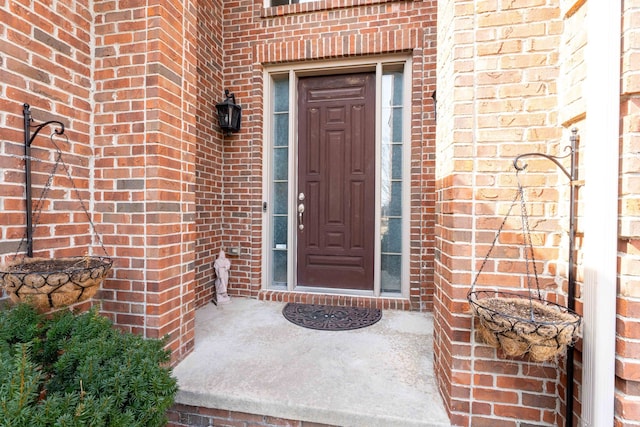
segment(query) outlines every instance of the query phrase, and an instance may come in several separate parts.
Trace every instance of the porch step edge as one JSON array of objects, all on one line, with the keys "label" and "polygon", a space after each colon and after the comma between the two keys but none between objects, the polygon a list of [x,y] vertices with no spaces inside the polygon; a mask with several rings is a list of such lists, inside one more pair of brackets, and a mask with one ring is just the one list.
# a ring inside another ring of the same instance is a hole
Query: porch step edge
[{"label": "porch step edge", "polygon": [[177,404],[195,407],[244,413],[277,418],[344,427],[451,427],[451,424],[447,423],[403,418],[386,415],[376,415],[357,413],[348,411],[325,408],[315,405],[303,405],[299,403],[266,401],[262,400],[258,401],[239,396],[227,395],[223,396],[181,389],[177,394],[175,402]]}]

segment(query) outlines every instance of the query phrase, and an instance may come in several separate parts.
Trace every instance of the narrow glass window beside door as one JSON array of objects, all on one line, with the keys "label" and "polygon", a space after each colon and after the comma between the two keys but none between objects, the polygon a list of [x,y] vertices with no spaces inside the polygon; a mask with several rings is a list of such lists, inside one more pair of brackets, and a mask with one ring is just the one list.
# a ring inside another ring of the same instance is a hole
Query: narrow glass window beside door
[{"label": "narrow glass window beside door", "polygon": [[381,180],[380,195],[380,235],[381,241],[380,266],[381,292],[397,293],[401,292],[402,274],[402,228],[403,220],[402,216],[403,142],[403,73],[401,68],[396,69],[391,68],[384,70],[382,78],[382,118],[380,176]]},{"label": "narrow glass window beside door", "polygon": [[288,189],[289,185],[288,168],[289,144],[289,80],[287,76],[273,78],[273,132],[271,198],[273,204],[272,209],[271,227],[272,243],[272,285],[277,288],[281,287],[286,288],[287,284],[288,233]]}]

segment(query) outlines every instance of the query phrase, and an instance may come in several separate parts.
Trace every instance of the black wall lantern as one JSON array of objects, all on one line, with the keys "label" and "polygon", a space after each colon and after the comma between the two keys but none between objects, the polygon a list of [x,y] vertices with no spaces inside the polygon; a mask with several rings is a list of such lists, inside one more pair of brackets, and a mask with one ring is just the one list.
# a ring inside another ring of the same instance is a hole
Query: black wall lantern
[{"label": "black wall lantern", "polygon": [[223,102],[216,104],[216,107],[218,115],[219,124],[222,131],[229,135],[240,130],[241,118],[241,107],[235,103],[235,98],[234,94],[230,94],[228,89],[225,89],[225,99]]}]

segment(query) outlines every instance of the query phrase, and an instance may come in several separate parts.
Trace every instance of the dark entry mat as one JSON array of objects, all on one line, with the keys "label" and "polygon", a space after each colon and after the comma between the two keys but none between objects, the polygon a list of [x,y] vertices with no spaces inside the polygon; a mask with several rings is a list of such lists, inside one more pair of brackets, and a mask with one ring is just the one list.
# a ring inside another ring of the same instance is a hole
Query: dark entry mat
[{"label": "dark entry mat", "polygon": [[311,329],[335,331],[357,329],[366,327],[374,324],[381,319],[382,314],[381,309],[371,308],[346,307],[323,305],[288,303],[283,310],[283,314],[286,319],[297,325]]}]

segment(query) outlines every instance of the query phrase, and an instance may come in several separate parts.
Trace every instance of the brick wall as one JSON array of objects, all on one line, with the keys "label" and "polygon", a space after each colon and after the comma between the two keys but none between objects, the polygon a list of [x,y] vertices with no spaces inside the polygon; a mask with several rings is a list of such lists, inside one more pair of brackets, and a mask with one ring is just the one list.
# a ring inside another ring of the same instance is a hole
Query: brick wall
[{"label": "brick wall", "polygon": [[[0,183],[2,210],[2,255],[5,260],[15,252],[24,232],[24,165],[22,157],[22,102],[32,104],[35,122],[56,119],[65,123],[68,140],[56,139],[106,248],[115,261],[112,275],[105,283],[99,296],[103,310],[121,327],[151,337],[169,336],[169,345],[177,360],[189,351],[193,343],[195,220],[196,92],[196,15],[192,3],[176,2],[108,1],[95,3],[68,0],[56,2],[1,2],[0,9],[2,13],[0,59],[3,69],[0,77],[3,175]],[[43,206],[35,236],[35,254],[45,256],[103,254],[62,168],[58,169]],[[34,167],[34,199],[39,197],[55,158],[50,142],[43,135],[33,143]]]},{"label": "brick wall", "polygon": [[[0,205],[0,252],[3,262],[13,257],[25,232],[22,103],[32,104],[34,121],[61,120],[69,140],[55,138],[115,266],[99,297],[104,311],[121,327],[152,337],[167,335],[176,361],[192,348],[194,308],[211,300],[213,261],[219,249],[238,245],[244,250],[233,262],[231,294],[285,300],[289,296],[261,290],[263,71],[265,65],[358,57],[383,53],[410,53],[412,58],[411,201],[411,296],[409,302],[381,301],[385,307],[435,310],[435,368],[453,425],[559,425],[564,421],[564,362],[535,363],[505,358],[501,352],[473,340],[475,324],[468,312],[467,292],[516,190],[511,161],[517,154],[534,151],[557,155],[568,140],[568,129],[584,123],[584,1],[530,0],[511,2],[438,1],[438,135],[436,144],[431,95],[436,86],[435,30],[436,2],[399,0],[330,0],[264,9],[262,0],[183,2],[167,0],[86,2],[81,0],[39,1],[0,1]],[[635,7],[625,3],[623,32],[618,322],[616,380],[616,426],[631,426],[640,423],[638,361],[640,226],[637,123],[639,107]],[[544,161],[531,160],[524,176],[542,283],[549,296],[563,302],[566,294],[565,232],[567,225],[566,186],[560,173]],[[63,170],[58,170],[40,216],[34,242],[37,256],[102,254]],[[497,248],[506,256],[488,261],[480,286],[502,283],[507,288],[522,287],[522,263],[509,239],[517,235],[516,223]],[[226,87],[233,91],[244,110],[243,131],[223,139],[215,124],[214,107]],[[48,130],[33,143],[35,198],[39,197],[55,159]],[[576,352],[575,412],[579,419],[581,387],[581,343]],[[182,413],[201,415],[184,407]]]},{"label": "brick wall", "polygon": [[[410,299],[412,309],[429,309],[432,305],[433,246],[435,165],[433,142],[434,131],[432,93],[435,88],[435,1],[354,0],[324,1],[265,9],[261,0],[244,0],[224,4],[225,57],[224,86],[235,92],[237,101],[243,106],[243,130],[238,134],[224,139],[224,187],[225,191],[222,240],[224,244],[243,247],[243,255],[233,260],[231,294],[257,296],[261,288],[262,233],[262,171],[263,69],[264,65],[333,59],[345,59],[387,53],[410,52],[413,60],[411,155],[411,254]],[[267,300],[273,296],[261,295]]]},{"label": "brick wall", "polygon": [[197,11],[198,32],[196,66],[198,83],[197,81],[196,164],[196,242],[195,301],[197,308],[211,301],[214,287],[215,272],[213,265],[220,249],[226,249],[222,237],[222,213],[224,200],[223,165],[224,140],[218,128],[215,104],[223,100],[223,67],[224,51],[222,29],[223,15],[221,2],[213,0],[205,2],[200,2]]},{"label": "brick wall", "polygon": [[21,257],[26,250],[25,178],[23,115],[23,103],[30,104],[35,125],[56,119],[65,125],[65,135],[69,138],[55,137],[52,142],[49,137],[58,126],[46,126],[32,142],[32,170],[34,210],[34,255],[43,257],[81,255],[88,253],[103,254],[93,239],[89,223],[64,169],[61,164],[53,177],[49,191],[39,209],[38,201],[56,162],[56,144],[60,149],[82,199],[88,208],[93,207],[93,190],[91,125],[92,109],[89,101],[92,88],[91,33],[91,11],[88,1],[42,2],[2,1],[0,8],[0,171],[0,260],[11,261],[17,253]]},{"label": "brick wall", "polygon": [[[212,264],[219,248],[241,246],[244,252],[234,261],[232,294],[256,296],[261,287],[261,202],[262,134],[262,65],[267,64],[403,52],[413,52],[412,118],[411,303],[386,301],[384,307],[429,309],[432,299],[434,170],[432,101],[429,95],[434,90],[435,3],[382,0],[324,2],[265,10],[259,0],[223,6],[218,2],[194,5],[168,1],[108,1],[90,4],[68,0],[51,5],[36,1],[27,7],[18,2],[3,3],[3,64],[9,72],[3,74],[3,148],[8,166],[2,181],[6,216],[2,225],[4,258],[15,250],[22,234],[23,214],[20,104],[29,101],[34,107],[34,118],[41,121],[57,118],[65,122],[70,143],[63,147],[89,208],[108,253],[115,259],[113,273],[98,296],[104,312],[123,328],[152,337],[168,335],[176,360],[188,351],[193,341],[193,308],[210,301],[213,275]],[[44,255],[62,255],[99,250],[77,205],[70,204],[68,213],[61,213],[62,203],[48,202],[40,219],[48,224],[38,231],[36,249]],[[214,105],[229,86],[245,109],[243,133],[222,139],[215,124]],[[60,171],[54,182],[61,190],[48,196],[66,201],[70,194]],[[36,163],[34,182],[42,187],[50,164]],[[49,152],[36,150],[33,156],[54,159]],[[367,30],[376,15],[376,31]],[[306,46],[298,43],[304,33]]]},{"label": "brick wall", "polygon": [[333,427],[328,425],[296,420],[292,420],[267,416],[236,412],[227,410],[201,408],[184,405],[175,404],[168,413],[169,422],[167,427],[186,427],[199,426],[204,427],[217,426],[252,427]]},{"label": "brick wall", "polygon": [[[476,326],[468,312],[467,294],[515,194],[517,183],[512,162],[518,154],[533,152],[555,155],[568,143],[568,133],[560,122],[558,83],[560,72],[559,52],[564,24],[558,1],[529,0],[517,2],[485,2],[451,1],[438,3],[439,29],[438,88],[444,99],[439,100],[437,147],[438,162],[437,183],[435,337],[435,365],[445,403],[454,425],[562,425],[563,389],[563,359],[542,364],[506,357],[503,353],[474,339]],[[568,227],[567,210],[559,201],[567,201],[566,180],[560,171],[544,159],[527,159],[528,169],[519,179],[524,186],[540,284],[549,298],[565,303],[566,282],[559,279],[566,276],[566,251],[562,251],[563,237]],[[519,213],[506,223],[498,242],[477,280],[477,290],[498,288],[504,290],[527,289]]]},{"label": "brick wall", "polygon": [[640,117],[640,71],[638,67],[638,58],[640,47],[635,41],[640,33],[640,29],[633,23],[640,15],[633,2],[623,2],[622,38],[621,117],[620,201],[619,208],[620,221],[619,228],[619,283],[617,329],[616,391],[615,402],[616,416],[615,425],[619,427],[638,425],[640,421],[640,360],[638,349],[638,344],[640,337],[640,158],[640,137],[638,124]]}]

